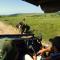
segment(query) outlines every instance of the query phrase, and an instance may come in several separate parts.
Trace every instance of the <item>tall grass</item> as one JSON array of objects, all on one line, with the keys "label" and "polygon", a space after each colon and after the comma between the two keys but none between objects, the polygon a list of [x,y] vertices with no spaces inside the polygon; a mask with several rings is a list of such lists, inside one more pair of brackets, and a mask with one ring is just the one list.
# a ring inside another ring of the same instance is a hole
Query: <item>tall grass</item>
[{"label": "tall grass", "polygon": [[60,14],[56,13],[51,13],[53,14],[22,14],[14,16],[4,16],[0,17],[0,21],[2,21],[6,23],[14,26],[14,28],[16,24],[23,20],[23,18],[26,18],[26,21],[25,21],[29,26],[30,24],[31,30],[35,30],[34,31],[33,33],[35,34],[35,36],[39,35],[39,33],[42,33],[43,39],[46,40],[47,40],[52,37],[58,35],[60,35]]}]

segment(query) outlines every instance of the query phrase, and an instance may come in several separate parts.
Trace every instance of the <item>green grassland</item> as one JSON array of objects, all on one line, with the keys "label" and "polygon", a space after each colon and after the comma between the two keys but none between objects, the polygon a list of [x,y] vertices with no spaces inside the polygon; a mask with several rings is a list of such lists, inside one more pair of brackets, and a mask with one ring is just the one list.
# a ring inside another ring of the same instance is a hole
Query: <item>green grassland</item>
[{"label": "green grassland", "polygon": [[[35,34],[35,36],[39,35],[39,33],[42,33],[43,39],[47,41],[48,39],[54,36],[59,35],[60,35],[60,13],[49,13],[51,14],[47,13],[49,14],[20,14],[8,16],[0,16],[0,21],[2,21],[15,27],[17,23],[18,23],[24,19],[22,18],[26,18],[26,21],[25,21],[29,26],[30,24],[31,30],[35,30],[34,31],[33,33]],[[7,25],[7,27],[8,27],[8,26]]]}]

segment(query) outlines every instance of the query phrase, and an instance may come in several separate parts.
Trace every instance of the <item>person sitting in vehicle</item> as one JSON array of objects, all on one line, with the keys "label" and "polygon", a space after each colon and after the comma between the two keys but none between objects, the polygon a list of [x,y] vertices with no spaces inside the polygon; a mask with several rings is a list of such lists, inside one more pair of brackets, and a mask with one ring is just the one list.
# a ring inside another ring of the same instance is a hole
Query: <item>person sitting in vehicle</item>
[{"label": "person sitting in vehicle", "polygon": [[37,37],[32,38],[32,40],[29,40],[28,43],[28,52],[24,57],[25,60],[29,60],[27,59],[32,60],[37,59],[34,57],[38,51],[42,48],[42,42],[41,44],[42,38],[42,34],[38,34],[40,35]]},{"label": "person sitting in vehicle", "polygon": [[[51,52],[50,55],[48,57],[47,56],[45,60],[60,60],[60,36],[53,37],[55,38],[49,39],[50,42],[52,43],[52,47],[48,47],[48,48],[40,50],[37,54],[37,55],[40,54],[42,56],[44,52]],[[36,56],[34,56],[35,60],[36,60]],[[51,51],[52,51],[52,52]]]}]

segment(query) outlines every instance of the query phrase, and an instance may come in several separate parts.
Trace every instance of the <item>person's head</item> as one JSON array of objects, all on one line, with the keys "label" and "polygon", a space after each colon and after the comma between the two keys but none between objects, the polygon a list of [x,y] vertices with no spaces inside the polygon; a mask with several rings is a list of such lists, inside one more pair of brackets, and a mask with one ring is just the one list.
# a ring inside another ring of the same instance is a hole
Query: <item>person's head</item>
[{"label": "person's head", "polygon": [[60,51],[60,36],[57,36],[49,40],[52,44],[53,48],[58,51]]},{"label": "person's head", "polygon": [[24,23],[25,22],[25,18],[23,18]]},{"label": "person's head", "polygon": [[21,22],[18,24],[23,25],[23,22]]}]

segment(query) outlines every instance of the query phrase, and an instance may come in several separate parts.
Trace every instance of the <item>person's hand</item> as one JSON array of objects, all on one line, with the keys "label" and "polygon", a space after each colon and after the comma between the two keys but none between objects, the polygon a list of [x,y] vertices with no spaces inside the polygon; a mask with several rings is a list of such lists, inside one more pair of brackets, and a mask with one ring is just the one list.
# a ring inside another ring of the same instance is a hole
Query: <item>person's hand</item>
[{"label": "person's hand", "polygon": [[42,57],[43,53],[44,55],[45,49],[43,49],[39,51],[38,50],[37,55],[41,55]]}]

